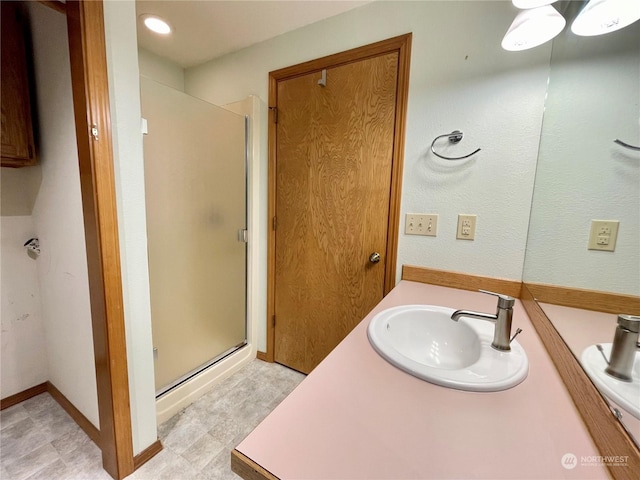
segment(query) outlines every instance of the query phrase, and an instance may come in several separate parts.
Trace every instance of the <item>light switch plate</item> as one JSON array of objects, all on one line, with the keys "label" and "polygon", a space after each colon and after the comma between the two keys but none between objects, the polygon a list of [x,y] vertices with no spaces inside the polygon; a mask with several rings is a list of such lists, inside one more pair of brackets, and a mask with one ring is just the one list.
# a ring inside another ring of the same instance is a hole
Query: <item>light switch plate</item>
[{"label": "light switch plate", "polygon": [[588,246],[588,250],[610,251],[614,251],[616,243],[619,224],[619,220],[592,220],[591,225]]},{"label": "light switch plate", "polygon": [[413,235],[436,236],[437,232],[438,216],[437,214],[406,214],[405,225],[405,234]]},{"label": "light switch plate", "polygon": [[458,220],[457,233],[456,238],[459,239],[470,240],[474,240],[475,236],[476,225],[477,217],[476,215],[470,215],[458,214]]}]

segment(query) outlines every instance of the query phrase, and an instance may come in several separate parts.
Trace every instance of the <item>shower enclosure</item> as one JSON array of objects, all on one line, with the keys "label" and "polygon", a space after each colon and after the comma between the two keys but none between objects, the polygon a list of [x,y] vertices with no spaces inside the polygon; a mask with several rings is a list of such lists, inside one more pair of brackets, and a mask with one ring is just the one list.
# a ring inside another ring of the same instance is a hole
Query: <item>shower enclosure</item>
[{"label": "shower enclosure", "polygon": [[246,344],[246,286],[247,254],[246,241],[247,197],[247,126],[246,118],[141,76],[142,117],[147,121],[147,133],[144,137],[145,188],[152,323],[154,348],[156,396],[160,396]]}]

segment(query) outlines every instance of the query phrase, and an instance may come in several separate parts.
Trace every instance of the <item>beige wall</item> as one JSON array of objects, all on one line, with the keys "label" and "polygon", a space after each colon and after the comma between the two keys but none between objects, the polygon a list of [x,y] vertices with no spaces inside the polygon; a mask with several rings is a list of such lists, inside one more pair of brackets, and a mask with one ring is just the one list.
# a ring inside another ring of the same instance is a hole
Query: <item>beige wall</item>
[{"label": "beige wall", "polygon": [[138,62],[140,74],[177,90],[184,91],[184,69],[178,65],[147,50],[140,48],[138,50]]},{"label": "beige wall", "polygon": [[22,168],[1,168],[0,177],[1,184],[0,189],[1,194],[0,211],[2,216],[30,216],[32,212],[40,186],[42,177],[40,164],[35,166]]}]

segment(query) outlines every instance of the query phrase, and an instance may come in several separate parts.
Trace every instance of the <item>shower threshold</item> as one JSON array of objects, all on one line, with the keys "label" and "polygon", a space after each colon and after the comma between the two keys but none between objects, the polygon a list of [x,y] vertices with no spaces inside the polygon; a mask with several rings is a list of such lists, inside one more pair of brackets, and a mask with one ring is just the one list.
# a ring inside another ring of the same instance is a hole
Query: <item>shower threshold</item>
[{"label": "shower threshold", "polygon": [[248,345],[246,340],[231,348],[202,365],[184,375],[166,386],[156,391],[156,395],[155,396],[156,400],[201,373],[213,366],[220,361]]}]

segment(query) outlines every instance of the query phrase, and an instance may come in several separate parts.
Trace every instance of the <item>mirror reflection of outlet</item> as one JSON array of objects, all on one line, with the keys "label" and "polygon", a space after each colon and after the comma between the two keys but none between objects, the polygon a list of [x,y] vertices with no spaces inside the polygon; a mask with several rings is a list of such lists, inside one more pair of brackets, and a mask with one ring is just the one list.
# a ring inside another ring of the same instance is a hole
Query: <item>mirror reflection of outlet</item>
[{"label": "mirror reflection of outlet", "polygon": [[617,220],[592,220],[591,224],[588,248],[589,250],[614,251],[616,242],[619,223]]},{"label": "mirror reflection of outlet", "polygon": [[438,216],[437,214],[407,214],[405,221],[405,234],[413,235],[436,236],[437,232]]},{"label": "mirror reflection of outlet", "polygon": [[456,239],[474,240],[475,236],[476,225],[477,215],[467,215],[460,214],[458,217],[458,223]]}]

